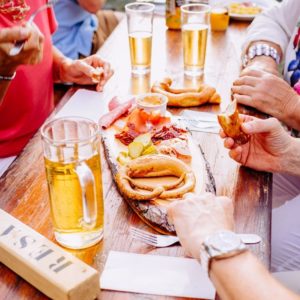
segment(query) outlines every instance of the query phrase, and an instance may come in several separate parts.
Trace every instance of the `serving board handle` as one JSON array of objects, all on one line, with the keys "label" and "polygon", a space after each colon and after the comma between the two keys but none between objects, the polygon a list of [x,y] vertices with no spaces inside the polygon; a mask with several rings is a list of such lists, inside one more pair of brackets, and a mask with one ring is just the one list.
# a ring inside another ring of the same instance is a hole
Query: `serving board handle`
[{"label": "serving board handle", "polygon": [[91,300],[96,298],[100,291],[99,282],[99,273],[94,269],[53,243],[49,240],[12,216],[4,211],[0,209],[0,261],[38,289],[52,299],[67,300]]}]

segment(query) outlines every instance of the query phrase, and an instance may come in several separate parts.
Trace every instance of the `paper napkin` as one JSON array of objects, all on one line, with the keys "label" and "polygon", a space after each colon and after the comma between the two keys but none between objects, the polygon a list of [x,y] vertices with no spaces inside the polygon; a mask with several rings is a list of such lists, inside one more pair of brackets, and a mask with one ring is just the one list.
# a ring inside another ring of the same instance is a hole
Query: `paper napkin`
[{"label": "paper napkin", "polygon": [[215,299],[215,290],[211,282],[197,261],[193,259],[164,256],[138,254],[110,251],[104,270],[100,279],[100,285],[102,289],[139,293],[172,296],[206,299]]}]

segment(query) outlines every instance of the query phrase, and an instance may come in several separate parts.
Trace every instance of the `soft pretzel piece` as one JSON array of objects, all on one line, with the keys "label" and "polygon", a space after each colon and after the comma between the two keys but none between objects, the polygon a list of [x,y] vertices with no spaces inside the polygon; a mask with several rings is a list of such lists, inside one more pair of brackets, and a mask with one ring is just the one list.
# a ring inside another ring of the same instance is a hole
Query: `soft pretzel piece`
[{"label": "soft pretzel piece", "polygon": [[241,128],[242,121],[239,117],[239,112],[238,112],[236,100],[235,100],[230,103],[226,109],[225,113],[221,114],[218,115],[218,119],[219,123],[224,131],[226,135],[234,139],[236,143],[236,144],[241,145],[247,143],[249,139],[249,136],[242,131]]},{"label": "soft pretzel piece", "polygon": [[168,97],[168,106],[185,107],[198,106],[207,103],[211,103],[218,104],[222,101],[218,93],[217,95],[215,88],[205,84],[203,84],[197,89],[193,88],[189,88],[175,89],[171,87],[172,82],[172,78],[165,78],[161,81],[153,84],[151,91],[162,94]]},{"label": "soft pretzel piece", "polygon": [[[185,194],[193,190],[195,186],[196,182],[195,176],[189,167],[183,162],[176,158],[165,155],[158,154],[154,155],[141,156],[131,161],[126,165],[121,167],[120,168],[116,176],[116,181],[121,193],[127,197],[134,200],[151,200],[155,198],[161,198],[165,199],[172,198],[180,198]],[[165,185],[163,184],[153,189],[152,187],[137,183],[133,178],[154,177],[159,177],[161,176],[175,176],[179,178],[174,185]],[[144,189],[142,190],[137,190],[132,187],[133,186]]]}]

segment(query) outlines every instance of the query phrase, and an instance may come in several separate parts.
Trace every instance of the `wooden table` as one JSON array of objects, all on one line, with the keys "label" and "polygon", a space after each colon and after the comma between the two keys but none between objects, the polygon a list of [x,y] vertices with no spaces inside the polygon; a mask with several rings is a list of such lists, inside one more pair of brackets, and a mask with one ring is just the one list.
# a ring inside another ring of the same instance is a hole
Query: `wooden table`
[{"label": "wooden table", "polygon": [[[200,143],[211,166],[216,182],[218,195],[226,195],[234,199],[235,205],[236,231],[241,232],[258,233],[262,238],[262,242],[258,245],[249,247],[262,260],[265,265],[269,267],[270,253],[271,188],[271,175],[240,167],[228,157],[227,151],[223,147],[223,143],[218,135],[194,132],[193,135],[196,142]],[[151,76],[142,77],[131,77],[126,24],[124,19],[99,52],[102,57],[111,62],[116,73],[107,85],[103,94],[99,95],[99,109],[105,108],[112,96],[132,93],[135,94],[147,92],[154,81],[168,75],[175,79],[175,84],[193,86],[199,82],[184,78],[183,71],[181,32],[166,30],[163,18],[156,18],[154,24],[153,59]],[[38,133],[26,147],[22,153],[0,180],[0,207],[53,241],[53,230],[49,214],[48,194],[43,161],[40,137]],[[102,158],[105,202],[105,233],[104,240],[98,245],[86,250],[71,252],[100,271],[102,271],[108,254],[110,250],[115,250],[147,254],[178,256],[184,256],[182,248],[177,245],[162,249],[157,249],[138,242],[132,242],[128,232],[129,226],[132,225],[147,229],[122,199],[116,189],[106,162]],[[238,75],[240,62],[240,50],[248,23],[232,23],[226,33],[211,33],[209,37],[204,81],[217,88],[222,97],[223,101],[221,106],[206,106],[201,109],[217,113],[228,104],[230,97],[230,89],[232,82]],[[3,265],[0,264],[0,299],[45,299],[46,297]],[[99,297],[101,299],[175,299],[172,297],[164,297],[107,291],[103,291]],[[62,100],[57,110],[67,101],[76,89],[72,88]]]}]

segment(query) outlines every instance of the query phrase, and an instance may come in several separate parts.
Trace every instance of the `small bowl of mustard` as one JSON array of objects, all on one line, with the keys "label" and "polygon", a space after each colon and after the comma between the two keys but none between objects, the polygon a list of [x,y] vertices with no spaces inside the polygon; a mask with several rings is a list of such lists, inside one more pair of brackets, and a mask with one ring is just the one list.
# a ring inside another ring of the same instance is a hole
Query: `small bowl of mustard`
[{"label": "small bowl of mustard", "polygon": [[148,94],[143,94],[138,96],[136,100],[137,104],[137,107],[144,110],[149,113],[153,112],[158,113],[162,116],[164,116],[166,112],[167,104],[168,100],[166,96],[158,93],[146,93]]}]

